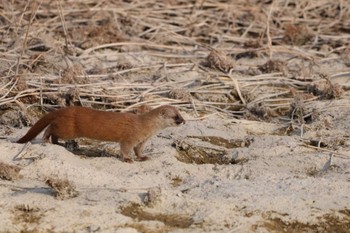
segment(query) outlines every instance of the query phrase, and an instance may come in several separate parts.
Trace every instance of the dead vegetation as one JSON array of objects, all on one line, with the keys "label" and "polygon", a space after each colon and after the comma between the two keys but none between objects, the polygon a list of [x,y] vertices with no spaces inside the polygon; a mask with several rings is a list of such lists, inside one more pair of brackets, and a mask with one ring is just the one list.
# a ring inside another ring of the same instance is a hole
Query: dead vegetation
[{"label": "dead vegetation", "polygon": [[[277,1],[209,1],[116,1],[100,3],[92,1],[83,2],[60,1],[55,4],[41,3],[34,1],[9,1],[0,8],[1,41],[0,46],[3,61],[0,66],[0,107],[25,103],[31,106],[50,107],[61,107],[67,105],[79,105],[128,111],[141,104],[146,103],[152,106],[163,104],[173,104],[185,110],[196,110],[197,116],[218,111],[223,116],[246,117],[250,118],[256,114],[260,120],[270,120],[269,114],[273,112],[273,117],[287,117],[292,107],[290,88],[296,88],[298,96],[308,92],[314,96],[313,100],[339,98],[343,95],[343,83],[337,83],[332,79],[341,73],[341,69],[335,69],[331,74],[321,70],[314,73],[315,67],[320,67],[330,61],[341,62],[348,67],[349,31],[350,3],[325,0],[321,4],[315,1],[299,2]],[[296,64],[312,63],[309,67],[296,68]],[[252,109],[248,106],[264,106],[264,109]],[[256,59],[255,65],[249,64],[248,59]]]},{"label": "dead vegetation", "polygon": [[183,178],[181,176],[177,175],[175,176],[170,178],[171,180],[171,184],[173,187],[177,187],[181,185],[183,182]]},{"label": "dead vegetation", "polygon": [[19,171],[20,173],[21,168],[17,166],[13,165],[5,164],[7,163],[0,162],[0,179],[9,180],[11,181],[20,178]]},{"label": "dead vegetation", "polygon": [[[125,206],[121,209],[121,213],[124,215],[132,218],[138,222],[142,222],[143,220],[152,221],[159,221],[163,223],[164,223],[165,227],[163,232],[167,232],[168,231],[172,228],[189,228],[192,224],[193,223],[193,219],[185,214],[181,215],[182,214],[162,213],[155,213],[155,212],[144,207],[139,204],[135,203],[129,203],[131,204]],[[136,227],[139,228],[140,226]]]},{"label": "dead vegetation", "polygon": [[38,207],[25,204],[19,204],[14,207],[13,212],[13,222],[18,227],[17,229],[21,232],[36,232],[38,231],[37,226],[39,225],[40,221],[44,215],[42,211]]},{"label": "dead vegetation", "polygon": [[305,223],[297,221],[288,222],[278,217],[267,217],[268,221],[264,223],[264,227],[271,232],[289,232],[293,233],[302,232],[308,232],[312,233],[321,232],[334,232],[345,233],[349,231],[350,223],[350,212],[347,208],[338,212],[339,213],[326,214],[318,218],[319,222],[317,223]]},{"label": "dead vegetation", "polygon": [[75,185],[70,181],[67,179],[61,179],[52,177],[48,177],[46,180],[46,184],[52,188],[54,190],[56,198],[61,200],[73,198],[79,195],[79,193],[76,189]]}]

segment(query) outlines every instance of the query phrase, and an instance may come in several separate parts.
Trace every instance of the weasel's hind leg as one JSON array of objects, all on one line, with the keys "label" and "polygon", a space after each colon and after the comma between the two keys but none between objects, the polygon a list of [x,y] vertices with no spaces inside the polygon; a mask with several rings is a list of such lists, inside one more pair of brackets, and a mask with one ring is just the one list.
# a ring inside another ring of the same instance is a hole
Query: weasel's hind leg
[{"label": "weasel's hind leg", "polygon": [[52,126],[50,125],[45,131],[43,137],[44,142],[48,143],[49,141],[50,143],[50,137],[51,139],[51,143],[54,144],[58,144],[58,138],[57,136],[53,134]]}]

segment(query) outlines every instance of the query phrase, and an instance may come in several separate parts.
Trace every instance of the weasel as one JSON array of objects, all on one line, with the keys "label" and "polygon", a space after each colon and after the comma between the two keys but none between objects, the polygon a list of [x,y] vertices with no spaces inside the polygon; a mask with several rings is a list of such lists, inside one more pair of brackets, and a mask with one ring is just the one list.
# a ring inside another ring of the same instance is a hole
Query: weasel
[{"label": "weasel", "polygon": [[68,140],[82,137],[104,141],[120,142],[121,153],[122,157],[125,162],[133,162],[129,156],[130,150],[133,149],[135,154],[139,160],[147,160],[148,158],[142,154],[145,143],[148,139],[159,131],[168,127],[176,126],[186,122],[175,107],[168,105],[164,105],[149,111],[138,114],[129,113],[109,112],[95,110],[83,107],[68,107],[51,112],[47,114],[34,124],[23,137],[18,140],[17,143],[25,143],[32,140],[42,131],[47,127],[43,137],[44,141],[48,142],[51,137],[52,144],[58,144],[58,139]]}]

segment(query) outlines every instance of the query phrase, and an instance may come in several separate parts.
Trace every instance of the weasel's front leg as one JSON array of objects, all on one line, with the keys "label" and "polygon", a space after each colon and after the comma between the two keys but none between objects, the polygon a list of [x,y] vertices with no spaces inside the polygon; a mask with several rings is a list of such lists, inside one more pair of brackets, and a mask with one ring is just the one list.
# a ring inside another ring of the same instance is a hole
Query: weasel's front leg
[{"label": "weasel's front leg", "polygon": [[138,160],[143,161],[150,159],[146,156],[144,156],[142,155],[144,147],[146,141],[144,141],[140,143],[134,147],[134,152],[135,154],[138,158]]},{"label": "weasel's front leg", "polygon": [[124,162],[133,163],[133,160],[129,157],[129,153],[132,147],[133,146],[128,144],[122,143],[120,143],[121,151],[122,158]]}]

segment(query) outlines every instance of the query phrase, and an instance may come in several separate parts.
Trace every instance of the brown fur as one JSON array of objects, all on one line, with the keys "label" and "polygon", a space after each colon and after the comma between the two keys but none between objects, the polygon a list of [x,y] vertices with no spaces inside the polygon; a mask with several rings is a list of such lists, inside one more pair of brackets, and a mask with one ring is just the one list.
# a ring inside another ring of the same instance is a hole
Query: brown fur
[{"label": "brown fur", "polygon": [[78,138],[82,137],[104,141],[110,141],[119,142],[121,147],[121,153],[124,161],[131,162],[129,155],[131,149],[133,149],[137,157],[141,160],[148,159],[142,155],[143,148],[145,143],[152,135],[165,128],[178,125],[185,122],[180,114],[174,106],[165,105],[154,109],[150,111],[139,114],[127,113],[105,112],[82,107],[68,107],[47,114],[37,122],[32,127],[22,138],[17,141],[19,143],[24,143],[32,140],[43,130],[47,127],[43,137],[46,142],[51,138],[52,143],[57,144],[59,138],[66,140]]}]

